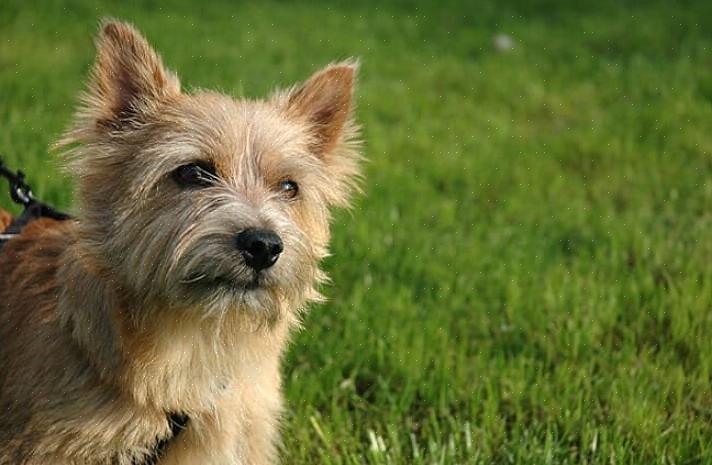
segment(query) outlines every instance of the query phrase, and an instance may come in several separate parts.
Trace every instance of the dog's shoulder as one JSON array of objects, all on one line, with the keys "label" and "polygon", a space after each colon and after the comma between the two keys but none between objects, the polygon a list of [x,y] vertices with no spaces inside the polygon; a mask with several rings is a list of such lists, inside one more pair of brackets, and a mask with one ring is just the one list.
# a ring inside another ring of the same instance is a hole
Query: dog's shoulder
[{"label": "dog's shoulder", "polygon": [[76,240],[75,223],[71,221],[58,221],[42,217],[27,224],[19,235],[6,242],[0,251],[0,312],[2,316],[2,326],[18,328],[46,323],[56,318],[56,301],[58,293],[58,273],[64,251]]},{"label": "dog's shoulder", "polygon": [[56,273],[59,268],[62,254],[76,239],[76,224],[71,221],[58,221],[47,218],[41,218],[32,221],[24,227],[21,233],[7,242],[0,251],[0,273],[4,278],[0,284],[0,295],[10,298],[10,294],[21,292],[27,296],[42,294],[50,288],[56,287]]}]

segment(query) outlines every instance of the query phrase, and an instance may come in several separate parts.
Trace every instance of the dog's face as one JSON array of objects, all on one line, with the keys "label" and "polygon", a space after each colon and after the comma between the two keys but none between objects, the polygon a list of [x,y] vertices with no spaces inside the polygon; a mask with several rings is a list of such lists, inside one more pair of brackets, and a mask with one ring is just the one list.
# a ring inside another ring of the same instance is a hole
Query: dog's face
[{"label": "dog's face", "polygon": [[180,311],[200,311],[201,317],[222,316],[227,312],[242,311],[268,322],[318,296],[313,286],[323,278],[318,265],[327,252],[329,206],[345,205],[359,173],[351,101],[355,67],[349,63],[329,66],[298,87],[277,93],[265,101],[238,100],[212,92],[181,93],[177,78],[164,68],[159,57],[133,28],[123,23],[104,23],[98,42],[98,54],[93,76],[77,121],[65,141],[78,144],[71,167],[78,176],[80,240],[97,267],[112,275],[124,292],[150,308],[154,306]]}]

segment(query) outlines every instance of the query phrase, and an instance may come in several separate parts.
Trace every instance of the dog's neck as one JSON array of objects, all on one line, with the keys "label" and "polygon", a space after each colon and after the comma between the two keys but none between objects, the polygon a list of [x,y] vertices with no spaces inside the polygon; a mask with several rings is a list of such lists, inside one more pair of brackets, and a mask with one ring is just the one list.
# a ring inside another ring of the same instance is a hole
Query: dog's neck
[{"label": "dog's neck", "polygon": [[[128,292],[122,289],[78,243],[65,252],[59,273],[60,287],[59,313],[64,326],[72,332],[73,338],[105,382],[119,386],[139,404],[169,411],[196,411],[210,409],[222,390],[238,377],[243,381],[258,380],[265,370],[276,371],[293,321],[285,319],[270,327],[261,326],[256,328],[245,323],[244,315],[237,312],[220,319],[201,319],[198,312],[185,311],[171,316],[168,309],[137,309]],[[133,317],[137,311],[152,311],[154,317],[138,320]],[[81,281],[82,286],[72,285]]]}]

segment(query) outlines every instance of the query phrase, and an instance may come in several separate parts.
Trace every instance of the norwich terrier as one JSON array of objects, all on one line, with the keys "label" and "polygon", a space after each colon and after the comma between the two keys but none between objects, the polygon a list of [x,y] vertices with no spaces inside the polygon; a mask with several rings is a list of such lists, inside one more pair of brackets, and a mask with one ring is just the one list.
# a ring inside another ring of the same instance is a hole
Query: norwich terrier
[{"label": "norwich terrier", "polygon": [[215,92],[182,93],[178,80],[132,25],[111,21],[102,23],[94,69],[74,123],[59,144],[69,152],[68,169],[77,179],[75,219],[61,222],[46,219],[34,221],[0,249],[0,464],[105,465],[173,464],[194,465],[257,465],[275,463],[280,407],[280,362],[290,330],[297,326],[306,303],[320,299],[315,286],[326,279],[318,264],[328,253],[330,206],[345,206],[358,181],[359,152],[352,100],[356,66],[352,61],[328,66],[297,87],[277,92],[266,100],[237,100]]}]

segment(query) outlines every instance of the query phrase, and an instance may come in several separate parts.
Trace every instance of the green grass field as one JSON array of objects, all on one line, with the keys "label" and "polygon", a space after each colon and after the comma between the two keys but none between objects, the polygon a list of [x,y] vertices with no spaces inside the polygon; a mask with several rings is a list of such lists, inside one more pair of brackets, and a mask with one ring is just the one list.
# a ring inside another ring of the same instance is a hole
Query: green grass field
[{"label": "green grass field", "polygon": [[[93,57],[92,39],[99,17],[109,14],[137,23],[188,88],[205,87],[253,97],[304,78],[329,61],[357,55],[363,61],[358,100],[367,156],[365,193],[352,210],[336,216],[328,303],[313,308],[290,350],[284,369],[288,409],[284,424],[284,464],[477,464],[481,463],[678,464],[712,463],[712,2],[572,2],[561,0],[505,2],[394,2],[273,2],[245,4],[182,1],[160,6],[145,0],[111,6],[91,1],[44,1],[34,7],[18,0],[0,3],[0,151],[12,166],[25,168],[40,197],[67,209],[71,204],[71,184],[48,149],[66,125]],[[491,43],[498,32],[512,36],[515,50],[499,54]],[[10,202],[3,191],[0,205]]]}]

